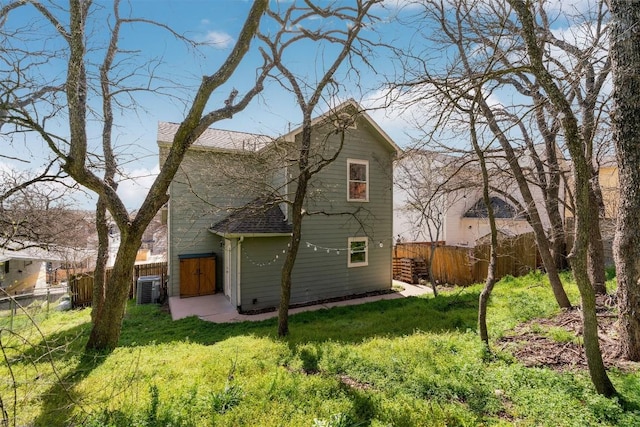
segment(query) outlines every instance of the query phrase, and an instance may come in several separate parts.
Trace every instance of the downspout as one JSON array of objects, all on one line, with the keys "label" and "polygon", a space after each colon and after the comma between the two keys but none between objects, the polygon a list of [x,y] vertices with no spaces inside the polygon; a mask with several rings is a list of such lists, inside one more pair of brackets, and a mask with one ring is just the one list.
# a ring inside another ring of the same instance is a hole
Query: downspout
[{"label": "downspout", "polygon": [[241,258],[242,250],[241,245],[244,240],[244,236],[241,236],[238,241],[237,256],[236,280],[236,286],[237,288],[236,290],[237,306],[239,312],[241,309],[241,270]]}]

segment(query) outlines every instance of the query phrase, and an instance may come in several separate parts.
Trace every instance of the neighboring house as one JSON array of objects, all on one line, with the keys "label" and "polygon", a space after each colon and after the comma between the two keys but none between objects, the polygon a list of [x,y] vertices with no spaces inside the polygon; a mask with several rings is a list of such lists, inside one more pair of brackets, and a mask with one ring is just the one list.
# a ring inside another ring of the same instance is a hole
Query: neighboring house
[{"label": "neighboring house", "polygon": [[[275,139],[260,135],[212,129],[206,130],[188,151],[169,189],[168,226],[169,296],[195,296],[221,291],[240,312],[252,312],[274,308],[279,304],[282,263],[291,238],[290,201],[296,189],[298,147],[302,128]],[[293,272],[291,304],[300,304],[390,289],[392,281],[391,257],[392,249],[392,164],[400,149],[354,101],[350,101],[315,119],[312,124],[313,145],[310,166],[313,170],[326,159],[336,155],[335,160],[325,165],[311,180],[305,205],[301,244]],[[162,164],[179,125],[159,122],[158,137]],[[344,129],[344,143],[341,137],[340,128]]]},{"label": "neighboring house", "polygon": [[60,267],[67,259],[65,253],[57,250],[48,250],[34,247],[24,249],[14,250],[0,249],[0,287],[3,291],[0,297],[6,292],[10,295],[17,295],[25,293],[37,292],[38,290],[45,289],[48,285],[52,285],[55,280],[54,271]]},{"label": "neighboring house", "polygon": [[[486,208],[482,199],[481,180],[477,164],[467,159],[421,150],[407,151],[402,159],[396,163],[394,185],[394,237],[403,242],[426,241],[436,240],[447,245],[473,247],[490,232]],[[498,231],[505,236],[513,236],[531,232],[531,228],[527,221],[520,191],[513,177],[508,172],[504,159],[495,155],[489,164],[490,184],[500,191],[490,191],[492,204],[497,214],[496,220]],[[619,198],[618,168],[614,157],[605,155],[597,165],[604,209],[601,213],[601,230],[607,264],[612,264],[611,246],[614,234]],[[558,199],[565,201],[560,206],[560,215],[564,217],[566,230],[571,230],[573,214],[569,208],[572,204],[564,185],[571,186],[570,163],[565,160],[560,160],[561,169],[566,173],[566,181],[562,181]],[[538,186],[529,184],[530,189],[544,228],[548,229],[550,225],[542,192]],[[519,158],[524,173],[532,173],[534,166],[529,155],[521,154]],[[434,221],[425,221],[429,214],[438,226],[438,234],[434,230]],[[430,204],[423,202],[430,199]],[[431,196],[437,190],[438,194]]]},{"label": "neighboring house", "polygon": [[[395,170],[394,233],[397,240],[405,242],[418,241],[437,241],[447,245],[474,247],[478,240],[490,233],[486,207],[483,200],[481,178],[478,165],[471,160],[416,149],[399,161]],[[508,173],[502,172],[509,169],[503,159],[495,158],[487,165],[490,169],[490,184],[497,189],[490,192],[491,202],[495,212],[498,231],[505,236],[513,236],[531,232],[531,228],[527,221],[520,192],[514,179]],[[539,210],[544,227],[548,228],[550,223],[546,211],[543,196],[540,188],[530,185],[534,201]],[[422,188],[422,192],[417,191],[414,187]]]},{"label": "neighboring house", "polygon": [[618,170],[617,164],[615,158],[607,157],[599,166],[599,181],[603,199],[604,209],[604,219],[616,219],[619,202],[620,192]]},{"label": "neighboring house", "polygon": [[[143,234],[141,245],[136,256],[135,265],[143,264],[167,262],[167,230],[165,217],[167,212],[163,207],[155,216],[148,226]],[[107,267],[113,267],[121,243],[121,239],[119,231],[115,223],[111,222],[109,225],[108,242],[108,254]]]}]

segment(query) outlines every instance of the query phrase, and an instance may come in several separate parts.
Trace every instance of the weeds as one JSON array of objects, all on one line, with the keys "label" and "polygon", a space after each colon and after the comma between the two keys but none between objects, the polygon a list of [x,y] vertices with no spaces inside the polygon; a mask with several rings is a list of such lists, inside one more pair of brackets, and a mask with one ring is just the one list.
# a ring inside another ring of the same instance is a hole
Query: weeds
[{"label": "weeds", "polygon": [[[524,367],[508,353],[490,357],[474,332],[478,286],[443,293],[437,298],[408,298],[291,316],[292,335],[283,341],[275,336],[275,321],[222,325],[216,325],[193,318],[174,322],[156,307],[130,305],[125,319],[121,346],[110,354],[80,357],[89,326],[89,310],[53,314],[37,323],[42,335],[30,332],[29,345],[19,340],[6,347],[5,366],[0,367],[0,378],[10,378],[12,369],[17,382],[15,405],[6,405],[13,388],[6,380],[0,383],[0,393],[14,425],[132,426],[136,427],[175,426],[357,426],[361,425],[401,427],[455,425],[639,425],[640,373],[614,371],[610,373],[629,403],[625,408],[616,400],[596,396],[586,373],[563,373]],[[489,331],[497,336],[525,318],[547,317],[554,312],[554,300],[543,276],[536,275],[499,282],[489,307]],[[570,339],[558,331],[547,331],[558,340]],[[49,362],[55,362],[56,376]],[[528,310],[514,313],[526,305]]]}]

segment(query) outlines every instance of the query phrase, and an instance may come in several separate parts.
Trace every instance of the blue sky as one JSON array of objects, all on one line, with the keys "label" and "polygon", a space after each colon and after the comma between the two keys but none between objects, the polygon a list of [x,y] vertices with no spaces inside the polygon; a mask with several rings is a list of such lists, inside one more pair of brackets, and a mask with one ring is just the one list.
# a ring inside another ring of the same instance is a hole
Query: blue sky
[{"label": "blue sky", "polygon": [[[167,32],[152,25],[138,23],[124,28],[121,33],[121,48],[128,49],[140,58],[128,63],[123,69],[128,70],[152,57],[155,72],[160,78],[155,84],[162,85],[163,91],[181,97],[179,99],[148,93],[137,93],[136,100],[139,104],[135,111],[126,109],[116,113],[116,153],[124,159],[123,171],[134,178],[120,183],[119,192],[129,209],[137,207],[158,166],[156,138],[157,121],[180,122],[185,115],[186,106],[203,75],[213,73],[229,54],[252,3],[240,0],[131,0],[121,4],[120,15],[156,21],[168,25],[176,32],[209,45],[198,50],[188,49]],[[275,82],[270,82],[260,96],[254,99],[248,108],[231,119],[215,123],[214,127],[276,136],[298,126],[301,119],[294,97]],[[359,87],[338,76],[344,87],[338,95],[341,101],[351,97],[367,104],[366,97],[376,96],[390,64],[390,60],[380,57],[370,59],[375,62],[376,72],[362,66]],[[291,70],[312,80],[332,58],[333,48],[308,44],[291,51],[285,61]],[[107,16],[112,13],[112,1],[96,1],[95,14],[90,15],[87,26],[87,45],[91,52],[89,56],[99,62],[103,55],[109,20]],[[57,50],[63,43],[55,38],[52,27],[40,21],[36,27],[29,26],[40,16],[28,5],[12,13],[6,23],[7,28],[30,28],[34,47],[40,38],[47,38],[46,49]],[[255,49],[243,62],[231,80],[211,97],[210,106],[222,105],[232,89],[237,87],[241,96],[252,84],[260,58]],[[375,12],[381,19],[375,24],[375,28],[362,31],[365,36],[398,44],[405,36],[401,28],[389,18],[405,3],[400,0],[386,2],[387,8],[376,7]],[[24,152],[17,139],[13,144],[17,154],[23,157],[33,157],[29,165],[22,163],[15,165],[0,164],[0,167],[38,168],[45,162],[37,156],[48,149],[31,139],[27,139],[28,147]],[[371,112],[372,116],[399,145],[403,145],[403,124],[385,117],[381,112]],[[44,75],[65,77],[64,62],[49,61],[40,70]],[[96,147],[100,141],[100,119],[89,126],[90,136]],[[56,131],[64,135],[68,132],[64,117],[60,118],[56,128],[55,120],[50,122]],[[77,202],[85,207],[92,208],[92,202],[82,195]],[[99,109],[100,98],[94,97],[89,103]],[[61,21],[68,21],[62,11],[58,11]],[[280,7],[286,8],[290,3],[282,0]],[[66,3],[54,2],[54,9]],[[97,74],[97,67],[88,70]],[[279,5],[273,0],[272,6]]]},{"label": "blue sky", "polygon": [[[162,79],[155,81],[168,93],[179,96],[188,103],[202,76],[214,72],[229,53],[251,6],[250,1],[238,0],[131,0],[122,4],[120,15],[147,19],[167,24],[175,31],[200,42],[208,41],[209,45],[197,51],[187,49],[166,31],[147,24],[138,24],[122,29],[121,46],[135,53],[141,58],[153,58],[154,71]],[[121,182],[119,192],[128,207],[133,209],[138,206],[158,166],[156,138],[157,121],[181,122],[185,114],[186,103],[178,99],[150,94],[137,94],[137,110],[126,109],[116,115],[116,151],[124,160],[123,169],[126,174],[135,178]],[[276,136],[298,126],[301,117],[293,96],[277,84],[270,82],[260,96],[245,110],[231,119],[215,123],[214,127]],[[393,63],[383,50],[369,59],[374,63],[375,71],[362,66],[358,84],[338,77],[345,86],[338,95],[341,100],[352,97],[367,107],[375,105],[385,78],[394,72]],[[398,47],[411,41],[413,34],[393,19],[396,14],[411,13],[410,1],[401,0],[385,0],[385,8],[377,7],[373,12],[380,18],[373,27],[362,31],[365,37],[382,41]],[[290,52],[285,61],[290,69],[311,79],[332,56],[332,48],[307,44]],[[212,96],[210,106],[222,105],[232,89],[237,88],[241,94],[251,86],[260,60],[255,50],[243,62],[231,80]],[[106,16],[111,13],[112,1],[95,1],[98,8],[97,14],[91,16],[88,26],[88,47],[96,49],[95,58],[100,59],[108,22]],[[398,145],[407,146],[410,141],[411,126],[401,117],[394,116],[391,111],[371,111],[370,114]],[[9,26],[23,27],[35,16],[32,8],[22,8],[19,12],[12,14],[7,22]],[[34,159],[29,167],[36,168],[40,165],[36,157],[42,151],[29,140],[30,150],[25,156],[33,155]],[[64,75],[64,68],[52,62],[44,73]],[[90,129],[95,144],[99,142],[99,120]],[[92,208],[92,202],[81,196],[78,203],[86,208]],[[47,49],[54,49],[58,46],[54,38],[47,42]],[[48,31],[45,24],[34,36],[43,35]],[[282,0],[279,5],[286,8],[290,2]],[[128,63],[124,69],[131,69],[136,62]],[[61,134],[65,132],[64,122],[60,122]],[[92,103],[97,107],[99,101],[96,97]],[[272,0],[272,6],[277,5],[276,0]],[[18,144],[13,144],[19,152]]]}]

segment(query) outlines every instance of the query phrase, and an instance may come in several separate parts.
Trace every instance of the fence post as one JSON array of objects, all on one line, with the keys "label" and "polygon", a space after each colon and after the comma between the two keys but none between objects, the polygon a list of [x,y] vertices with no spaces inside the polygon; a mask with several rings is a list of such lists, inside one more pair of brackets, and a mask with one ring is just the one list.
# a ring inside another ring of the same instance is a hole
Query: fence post
[{"label": "fence post", "polygon": [[9,330],[13,332],[14,316],[15,306],[15,302],[14,298],[10,298],[10,325]]},{"label": "fence post", "polygon": [[45,318],[48,318],[49,313],[50,297],[50,286],[47,286],[46,299],[46,314]]}]

